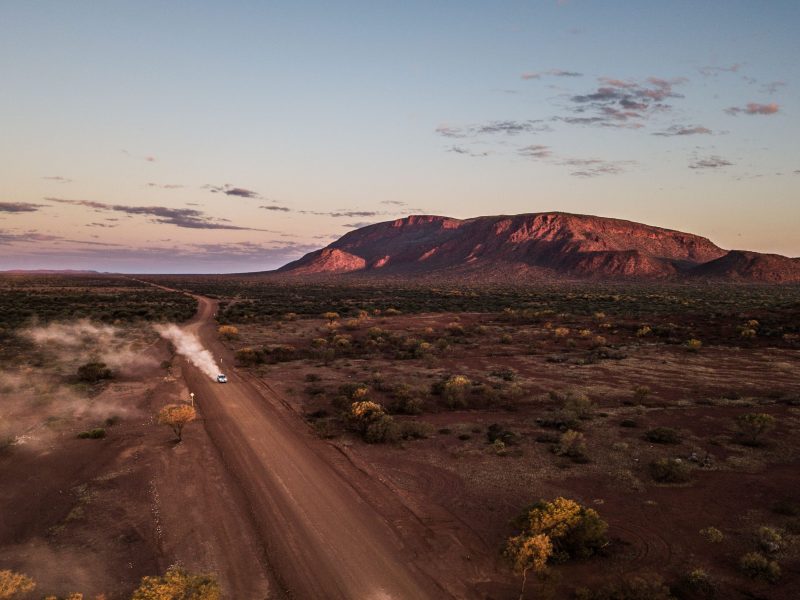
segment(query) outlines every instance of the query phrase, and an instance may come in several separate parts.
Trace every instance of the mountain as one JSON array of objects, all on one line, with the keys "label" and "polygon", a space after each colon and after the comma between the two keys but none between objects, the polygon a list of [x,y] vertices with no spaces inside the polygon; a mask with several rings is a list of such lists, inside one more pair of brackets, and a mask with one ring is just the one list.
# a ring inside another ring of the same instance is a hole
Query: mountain
[{"label": "mountain", "polygon": [[[761,265],[749,267],[730,253],[700,236],[623,220],[557,212],[508,216],[488,216],[462,220],[441,216],[417,215],[364,227],[350,232],[331,244],[282,267],[278,272],[290,275],[354,274],[396,276],[447,275],[473,275],[490,278],[516,277],[629,278],[663,279],[684,276],[762,281],[800,281],[800,265],[795,259],[754,253],[739,253],[761,259],[749,261]],[[773,266],[779,267],[780,277],[771,278],[768,274]]]},{"label": "mountain", "polygon": [[800,282],[800,258],[790,258],[779,255],[737,250],[733,250],[721,257],[692,269],[691,275],[708,278],[769,283],[787,283]]}]

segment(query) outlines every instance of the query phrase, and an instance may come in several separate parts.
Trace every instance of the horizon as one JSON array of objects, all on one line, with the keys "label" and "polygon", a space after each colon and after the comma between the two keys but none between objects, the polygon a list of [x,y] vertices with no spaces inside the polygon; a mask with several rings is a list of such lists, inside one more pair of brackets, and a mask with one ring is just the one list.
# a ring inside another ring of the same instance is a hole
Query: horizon
[{"label": "horizon", "polygon": [[0,154],[7,173],[0,183],[0,270],[89,270],[112,273],[236,273],[274,270],[361,227],[421,213],[463,219],[499,214],[561,212],[627,220],[705,237],[722,248],[799,256],[800,184],[800,99],[797,95],[800,5],[786,0],[765,5],[746,1],[635,6],[617,1],[599,5],[573,0],[429,7],[425,4],[347,6],[198,2],[187,8],[150,2],[98,6],[85,0],[68,4],[51,1],[0,6],[0,73],[5,81],[0,106],[7,118]]}]

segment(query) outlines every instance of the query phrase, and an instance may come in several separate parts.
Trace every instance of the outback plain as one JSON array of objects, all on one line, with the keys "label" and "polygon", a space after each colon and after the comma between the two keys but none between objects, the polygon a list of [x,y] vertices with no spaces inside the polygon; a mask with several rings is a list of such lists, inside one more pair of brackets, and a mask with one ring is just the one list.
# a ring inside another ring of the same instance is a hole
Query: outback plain
[{"label": "outback plain", "polygon": [[[795,480],[800,458],[800,290],[795,286],[717,284],[549,282],[534,286],[411,285],[388,281],[313,282],[240,276],[7,275],[2,276],[2,352],[0,565],[35,582],[36,589],[13,597],[127,598],[143,593],[145,579],[179,574],[202,592],[228,598],[374,597],[535,598],[793,598],[800,581],[800,497]],[[170,322],[199,342],[230,380],[221,385],[208,376],[181,340],[163,333]],[[177,433],[157,417],[164,406],[194,403],[197,417]]]}]

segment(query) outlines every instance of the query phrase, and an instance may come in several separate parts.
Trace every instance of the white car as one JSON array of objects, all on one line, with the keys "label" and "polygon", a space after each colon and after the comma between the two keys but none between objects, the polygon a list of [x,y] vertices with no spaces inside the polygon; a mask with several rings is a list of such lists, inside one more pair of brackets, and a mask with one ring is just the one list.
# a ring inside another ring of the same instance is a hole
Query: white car
[{"label": "white car", "polygon": [[217,377],[217,382],[220,383],[227,383],[228,380],[227,379],[226,375],[223,374],[219,374]]}]

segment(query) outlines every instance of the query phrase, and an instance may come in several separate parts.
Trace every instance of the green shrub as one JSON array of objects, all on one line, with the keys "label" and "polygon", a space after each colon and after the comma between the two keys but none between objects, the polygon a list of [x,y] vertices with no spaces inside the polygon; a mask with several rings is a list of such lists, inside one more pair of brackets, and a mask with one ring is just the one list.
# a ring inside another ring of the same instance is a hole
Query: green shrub
[{"label": "green shrub", "polygon": [[368,443],[384,443],[395,442],[400,438],[401,432],[397,424],[389,414],[384,414],[379,417],[368,424],[363,436],[364,440]]},{"label": "green shrub", "polygon": [[668,587],[664,585],[660,578],[629,577],[617,583],[609,583],[598,589],[594,590],[583,588],[576,591],[573,597],[577,600],[674,600]]},{"label": "green shrub", "polygon": [[433,427],[428,423],[420,421],[403,421],[399,426],[399,437],[404,440],[415,439],[424,439],[429,437],[433,431]]},{"label": "green shrub", "polygon": [[740,570],[747,576],[753,579],[762,579],[774,583],[780,579],[781,573],[780,565],[775,561],[769,559],[760,553],[756,552],[751,552],[740,557],[739,564]]},{"label": "green shrub", "polygon": [[527,510],[518,520],[524,531],[532,535],[545,534],[551,539],[553,547],[553,560],[563,561],[575,558],[587,558],[597,553],[607,545],[607,523],[603,521],[595,510],[581,505],[572,499],[556,498],[553,502],[540,501]]},{"label": "green shrub", "polygon": [[717,598],[718,588],[716,583],[705,570],[699,568],[691,571],[685,574],[680,578],[672,589],[672,593],[681,600],[713,600]]},{"label": "green shrub", "polygon": [[654,461],[650,463],[649,467],[652,478],[656,481],[662,483],[683,483],[691,480],[691,472],[689,467],[682,459],[663,458]]},{"label": "green shrub", "polygon": [[769,554],[774,554],[780,551],[784,544],[783,536],[780,531],[770,527],[762,526],[756,532],[756,541],[761,550]]},{"label": "green shrub", "polygon": [[497,440],[501,441],[506,445],[515,445],[519,442],[520,436],[513,432],[496,423],[493,423],[487,429],[486,435],[489,443],[493,443]]},{"label": "green shrub", "polygon": [[106,435],[106,430],[103,428],[95,428],[80,433],[76,436],[80,439],[103,439]]},{"label": "green shrub", "polygon": [[645,433],[645,438],[650,442],[662,444],[676,444],[680,442],[680,435],[678,431],[674,429],[666,427],[659,427],[650,430]]},{"label": "green shrub", "polygon": [[699,532],[703,537],[707,541],[711,543],[721,543],[724,539],[724,534],[720,530],[712,526],[710,526],[703,529]]},{"label": "green shrub", "polygon": [[762,444],[764,436],[775,427],[775,418],[769,414],[763,413],[748,413],[737,416],[735,422],[739,429],[739,435],[741,443],[751,446],[758,446]]},{"label": "green shrub", "polygon": [[112,372],[104,362],[94,361],[80,366],[77,370],[77,377],[79,381],[90,383],[96,383],[100,381],[112,378]]},{"label": "green shrub", "polygon": [[560,456],[566,456],[576,462],[587,462],[585,439],[582,433],[572,430],[568,430],[560,436],[559,442],[553,448],[553,452]]}]

